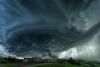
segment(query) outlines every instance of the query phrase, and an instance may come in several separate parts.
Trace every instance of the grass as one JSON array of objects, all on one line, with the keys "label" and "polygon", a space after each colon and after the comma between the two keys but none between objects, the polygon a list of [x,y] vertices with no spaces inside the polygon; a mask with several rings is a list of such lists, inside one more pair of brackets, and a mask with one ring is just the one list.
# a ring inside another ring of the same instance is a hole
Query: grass
[{"label": "grass", "polygon": [[[90,62],[86,63],[84,62],[80,65],[68,64],[60,64],[56,63],[52,64],[27,64],[23,63],[25,64],[21,63],[12,63],[0,64],[0,67],[25,67],[23,66],[28,67],[95,67],[90,65],[92,65],[96,62]],[[100,63],[98,63],[96,67],[100,67]],[[84,66],[84,64],[87,65],[89,66]]]},{"label": "grass", "polygon": [[19,65],[17,64],[0,64],[0,67],[19,67]]},{"label": "grass", "polygon": [[[34,65],[28,65],[28,67],[83,67],[81,66],[69,64],[34,64],[36,65],[32,64]],[[0,64],[0,67],[24,67],[24,65],[16,64]]]},{"label": "grass", "polygon": [[83,67],[81,65],[77,65],[67,64],[42,64],[40,65],[34,65],[31,67]]}]

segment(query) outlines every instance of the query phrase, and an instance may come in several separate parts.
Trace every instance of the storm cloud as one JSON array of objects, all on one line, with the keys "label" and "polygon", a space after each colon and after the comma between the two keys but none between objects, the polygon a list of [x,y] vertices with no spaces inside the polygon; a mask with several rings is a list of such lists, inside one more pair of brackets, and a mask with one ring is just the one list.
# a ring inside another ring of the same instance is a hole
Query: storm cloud
[{"label": "storm cloud", "polygon": [[[100,1],[98,0],[14,0],[10,1],[6,0],[0,0],[0,40],[1,44],[3,41],[4,45],[3,46],[8,53],[15,54],[15,55],[24,57],[28,55],[31,56],[36,56],[38,55],[40,57],[45,56],[54,57],[54,56],[59,58],[59,57],[54,54],[58,53],[56,54],[62,54],[62,52],[65,52],[65,56],[58,55],[60,56],[60,58],[66,58],[68,54],[66,53],[73,51],[73,48],[74,48],[75,52],[72,52],[72,55],[70,54],[72,56],[76,56],[76,55],[73,55],[73,53],[77,52],[77,53],[77,57],[81,58],[88,57],[92,54],[90,54],[87,56],[82,57],[81,55],[82,51],[81,53],[82,50],[84,55],[84,51],[83,48],[91,51],[91,47],[90,49],[86,44],[86,43],[95,41],[97,43],[97,45],[91,45],[94,46],[99,46],[97,42],[96,41],[99,40],[98,35],[99,37],[100,22],[99,24],[100,10]],[[99,56],[98,52],[95,57]],[[95,37],[98,38],[95,40],[94,36]],[[96,52],[100,50],[98,50],[93,51]]]}]

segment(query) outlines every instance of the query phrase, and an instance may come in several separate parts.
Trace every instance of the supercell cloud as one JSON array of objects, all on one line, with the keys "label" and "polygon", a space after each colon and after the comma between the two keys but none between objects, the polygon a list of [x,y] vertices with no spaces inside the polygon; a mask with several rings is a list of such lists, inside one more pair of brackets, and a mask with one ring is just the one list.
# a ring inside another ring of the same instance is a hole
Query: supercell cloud
[{"label": "supercell cloud", "polygon": [[100,58],[99,49],[100,46],[99,43],[100,38],[99,40],[100,35],[99,34],[100,24],[99,20],[100,16],[100,1],[98,0],[14,0],[10,1],[6,0],[0,0],[0,41],[1,45],[2,43],[4,44],[0,46],[0,56],[8,56],[9,54],[23,57],[32,56],[45,57],[49,56],[47,57],[67,58],[72,57],[76,59],[87,59],[95,58],[92,60],[98,59]]}]

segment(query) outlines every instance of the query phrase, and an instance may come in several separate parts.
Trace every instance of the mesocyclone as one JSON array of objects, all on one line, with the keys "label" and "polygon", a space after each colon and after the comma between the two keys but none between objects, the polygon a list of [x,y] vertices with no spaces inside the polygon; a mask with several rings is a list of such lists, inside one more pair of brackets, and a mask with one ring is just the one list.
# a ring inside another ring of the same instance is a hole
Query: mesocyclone
[{"label": "mesocyclone", "polygon": [[[28,55],[32,56],[36,56],[38,54],[39,56],[48,55],[46,56],[51,56],[52,54],[52,52],[60,52],[68,49],[77,45],[79,45],[79,43],[87,41],[91,38],[98,32],[100,23],[98,23],[95,25],[94,23],[90,23],[94,25],[89,29],[88,30],[84,30],[84,26],[89,22],[83,20],[87,19],[85,18],[84,18],[83,14],[86,14],[88,9],[90,9],[91,3],[95,2],[92,0],[84,1],[86,0],[66,0],[68,1],[62,0],[57,0],[59,1],[53,0],[39,0],[35,1],[29,0],[17,0],[9,1],[5,0],[4,2],[3,0],[1,1],[2,9],[0,9],[1,12],[0,16],[2,20],[0,24],[1,26],[1,30],[0,32],[2,32],[1,37],[1,42],[5,42],[9,51],[10,52],[16,54],[14,55],[23,56]],[[81,14],[82,12],[82,16]],[[7,21],[4,21],[5,20]],[[96,29],[98,30],[95,30]]]}]

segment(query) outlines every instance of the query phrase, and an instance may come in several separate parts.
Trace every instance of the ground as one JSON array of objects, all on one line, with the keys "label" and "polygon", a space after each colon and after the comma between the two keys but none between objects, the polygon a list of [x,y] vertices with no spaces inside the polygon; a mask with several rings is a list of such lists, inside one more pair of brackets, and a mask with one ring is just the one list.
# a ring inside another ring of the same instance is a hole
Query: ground
[{"label": "ground", "polygon": [[80,61],[80,64],[76,64],[66,63],[42,63],[38,64],[30,63],[7,63],[9,62],[5,63],[1,63],[0,66],[1,67],[100,67],[100,63],[98,62],[84,61]]},{"label": "ground", "polygon": [[33,65],[35,64],[31,65],[26,65],[14,64],[1,64],[0,67],[82,67],[80,66],[68,64],[37,64]]}]

